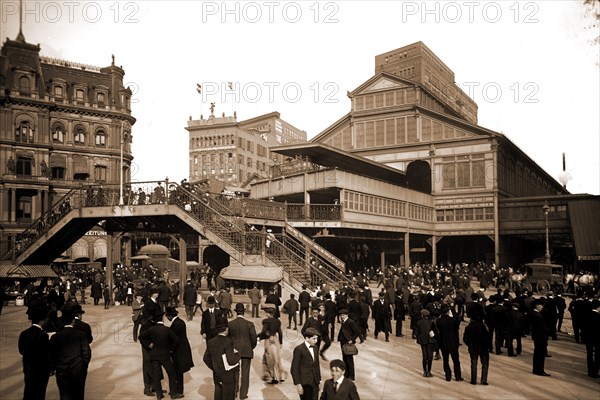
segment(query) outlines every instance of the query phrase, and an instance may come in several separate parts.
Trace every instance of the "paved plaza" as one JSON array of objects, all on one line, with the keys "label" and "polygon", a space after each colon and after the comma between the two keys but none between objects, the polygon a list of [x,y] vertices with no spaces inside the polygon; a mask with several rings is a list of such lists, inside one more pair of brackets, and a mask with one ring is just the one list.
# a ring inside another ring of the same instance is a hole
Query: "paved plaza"
[{"label": "paved plaza", "polygon": [[[459,347],[464,382],[445,382],[441,359],[433,362],[433,378],[422,378],[420,347],[410,337],[408,318],[404,325],[404,337],[390,336],[390,342],[385,342],[381,333],[378,341],[371,335],[364,344],[359,344],[359,354],[355,357],[356,369],[356,384],[362,400],[379,399],[548,399],[591,400],[600,399],[600,380],[586,377],[585,345],[576,344],[572,337],[559,333],[559,340],[549,342],[549,351],[553,358],[546,358],[546,370],[553,376],[543,377],[531,375],[533,342],[528,338],[524,338],[522,356],[510,358],[505,355],[490,354],[489,386],[470,385],[469,359],[466,346]],[[86,399],[151,399],[143,395],[140,345],[132,340],[131,307],[119,306],[105,310],[102,304],[95,306],[86,304],[84,319],[93,327],[92,355],[86,387]],[[23,379],[21,360],[17,347],[18,334],[29,326],[24,307],[5,306],[0,317],[0,400],[22,399]],[[192,347],[195,366],[185,377],[185,399],[213,399],[212,373],[202,362],[205,344],[200,335],[200,319],[198,314],[194,320],[187,322],[188,336]],[[278,385],[268,385],[261,379],[263,347],[259,342],[252,364],[249,399],[297,399],[296,390],[290,378]],[[302,342],[299,331],[285,330],[282,354],[283,367],[289,372],[293,347]],[[55,378],[51,376],[47,391],[47,400],[59,399]],[[339,343],[334,342],[326,354],[329,359],[341,358]],[[322,377],[329,378],[328,363],[321,361]],[[252,319],[259,332],[262,319]],[[563,329],[571,330],[570,320],[566,319]],[[184,308],[179,308],[180,316],[185,320]],[[283,326],[287,326],[287,317],[282,315]],[[461,336],[466,324],[461,325]],[[163,380],[163,389],[169,386]]]}]

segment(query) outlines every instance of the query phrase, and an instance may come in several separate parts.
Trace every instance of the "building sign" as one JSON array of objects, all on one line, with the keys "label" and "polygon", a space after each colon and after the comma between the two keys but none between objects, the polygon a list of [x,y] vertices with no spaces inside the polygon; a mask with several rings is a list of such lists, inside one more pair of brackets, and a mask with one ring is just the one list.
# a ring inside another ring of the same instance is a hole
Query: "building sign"
[{"label": "building sign", "polygon": [[89,236],[105,236],[108,234],[104,231],[90,230],[92,231],[89,231],[84,235]]}]

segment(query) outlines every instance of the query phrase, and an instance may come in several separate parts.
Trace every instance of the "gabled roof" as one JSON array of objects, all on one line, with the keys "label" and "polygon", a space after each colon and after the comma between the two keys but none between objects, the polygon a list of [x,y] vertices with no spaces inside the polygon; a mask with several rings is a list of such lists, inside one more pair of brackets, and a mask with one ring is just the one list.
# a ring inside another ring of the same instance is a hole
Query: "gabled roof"
[{"label": "gabled roof", "polygon": [[348,93],[349,97],[353,97],[360,94],[371,92],[396,88],[404,88],[417,86],[417,83],[411,81],[385,72],[382,72],[375,75],[359,86],[351,92]]}]

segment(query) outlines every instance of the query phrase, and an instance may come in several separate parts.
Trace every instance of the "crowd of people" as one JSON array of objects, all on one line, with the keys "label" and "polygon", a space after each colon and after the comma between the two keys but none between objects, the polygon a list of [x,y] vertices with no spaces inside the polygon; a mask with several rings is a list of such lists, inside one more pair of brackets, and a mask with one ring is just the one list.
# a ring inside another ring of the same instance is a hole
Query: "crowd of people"
[{"label": "crowd of people", "polygon": [[[298,296],[292,293],[283,302],[276,286],[269,289],[266,295],[256,286],[246,292],[251,311],[241,302],[234,304],[232,290],[224,280],[194,271],[179,292],[179,285],[169,284],[157,270],[128,267],[115,271],[115,284],[112,294],[121,293],[120,303],[131,307],[134,341],[140,343],[144,395],[163,398],[162,381],[167,374],[170,398],[184,397],[184,376],[194,365],[185,321],[179,317],[176,305],[181,294],[187,321],[193,320],[199,308],[201,317],[200,333],[207,344],[202,361],[212,371],[215,399],[247,399],[250,385],[250,364],[259,343],[262,349],[263,380],[270,385],[282,384],[290,377],[300,399],[358,399],[360,390],[354,383],[356,372],[354,358],[358,356],[357,343],[365,343],[368,337],[389,342],[391,336],[402,337],[407,330],[421,349],[423,377],[431,378],[433,362],[442,358],[445,380],[464,381],[458,352],[462,340],[470,356],[470,384],[488,385],[490,355],[516,357],[521,355],[523,338],[530,337],[533,342],[532,374],[550,377],[544,366],[545,358],[552,356],[548,350],[548,340],[558,340],[565,312],[570,312],[576,342],[585,343],[589,376],[597,379],[600,366],[600,301],[583,296],[572,299],[568,307],[563,295],[550,293],[542,297],[534,297],[532,292],[511,291],[507,282],[492,267],[459,265],[440,267],[415,265],[408,268],[392,267],[370,274],[355,274],[350,285],[339,288],[327,285],[314,288],[304,285]],[[26,303],[32,326],[20,335],[19,350],[23,356],[26,398],[43,398],[50,374],[55,373],[61,398],[83,398],[93,339],[90,328],[82,319],[87,286],[96,305],[98,286],[104,292],[102,271],[89,270],[71,271],[70,279],[53,286],[28,286]],[[281,355],[286,321],[288,329],[300,331],[304,341],[294,348],[290,371],[283,366]],[[339,343],[342,359],[328,360],[327,352],[335,339]],[[321,362],[327,363],[332,377],[322,385],[320,371]],[[266,315],[259,330],[245,314],[258,319],[261,307]],[[165,315],[171,322],[168,328],[163,321]],[[461,339],[459,326],[466,323]],[[472,278],[478,279],[479,287],[473,284]],[[402,328],[407,318],[411,325]],[[84,289],[79,299],[75,294]],[[49,332],[56,333],[48,340]]]}]

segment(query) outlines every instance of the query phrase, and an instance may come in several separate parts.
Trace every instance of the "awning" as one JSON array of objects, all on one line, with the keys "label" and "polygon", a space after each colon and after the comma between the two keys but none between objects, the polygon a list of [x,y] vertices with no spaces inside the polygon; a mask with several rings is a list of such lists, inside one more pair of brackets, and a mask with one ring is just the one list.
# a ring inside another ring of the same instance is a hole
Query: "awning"
[{"label": "awning", "polygon": [[147,260],[151,258],[150,256],[146,255],[136,255],[138,256],[133,256],[129,259],[134,260]]},{"label": "awning", "polygon": [[15,265],[9,264],[7,265],[0,265],[0,278],[10,278],[14,279],[27,278],[39,278],[58,277],[58,275],[54,272],[50,266],[46,265]]},{"label": "awning", "polygon": [[600,214],[600,197],[596,199],[576,200],[568,202],[568,210],[575,247],[576,255],[578,260],[600,260],[600,225],[597,218]]},{"label": "awning", "polygon": [[87,162],[87,158],[85,158],[81,156],[73,156],[73,163],[74,173],[77,174],[89,174],[89,172]]},{"label": "awning", "polygon": [[66,168],[66,157],[65,155],[57,154],[52,154],[50,158],[50,168],[54,168],[57,167],[62,168]]},{"label": "awning", "polygon": [[268,282],[272,283],[280,281],[283,279],[283,271],[281,267],[250,266],[230,266],[222,269],[220,275],[223,279],[247,281]]}]

